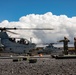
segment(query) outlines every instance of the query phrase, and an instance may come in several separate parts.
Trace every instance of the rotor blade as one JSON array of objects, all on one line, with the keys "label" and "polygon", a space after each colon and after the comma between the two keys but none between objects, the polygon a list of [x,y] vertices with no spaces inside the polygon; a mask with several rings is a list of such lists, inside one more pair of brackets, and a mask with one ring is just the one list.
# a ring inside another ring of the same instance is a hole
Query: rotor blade
[{"label": "rotor blade", "polygon": [[37,43],[39,46],[39,44],[46,45],[51,45],[56,44],[58,43]]},{"label": "rotor blade", "polygon": [[52,28],[4,28],[6,27],[2,28],[0,27],[1,32],[2,31],[7,30],[55,30]]},{"label": "rotor blade", "polygon": [[16,30],[16,28],[7,28],[3,27],[5,28],[0,27],[0,30]]},{"label": "rotor blade", "polygon": [[11,31],[6,30],[6,31],[11,33],[16,34],[18,35],[19,34]]},{"label": "rotor blade", "polygon": [[16,29],[25,30],[55,30],[52,28],[18,28]]}]

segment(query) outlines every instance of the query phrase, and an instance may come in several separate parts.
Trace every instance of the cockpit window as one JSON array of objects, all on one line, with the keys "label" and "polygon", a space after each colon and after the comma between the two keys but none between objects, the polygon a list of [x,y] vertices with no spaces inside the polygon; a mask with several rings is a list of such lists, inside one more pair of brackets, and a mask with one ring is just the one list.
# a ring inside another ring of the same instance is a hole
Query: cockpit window
[{"label": "cockpit window", "polygon": [[10,41],[15,42],[16,42],[15,38],[9,38]]},{"label": "cockpit window", "polygon": [[24,44],[29,44],[29,41],[22,38],[23,39],[18,40],[17,43]]}]

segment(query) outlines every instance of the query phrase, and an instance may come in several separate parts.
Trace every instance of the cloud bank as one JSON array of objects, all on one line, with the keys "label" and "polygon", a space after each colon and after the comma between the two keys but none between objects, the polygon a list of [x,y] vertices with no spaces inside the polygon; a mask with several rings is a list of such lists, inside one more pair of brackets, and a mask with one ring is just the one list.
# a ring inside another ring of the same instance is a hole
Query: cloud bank
[{"label": "cloud bank", "polygon": [[[19,34],[18,37],[23,37],[29,40],[31,36],[33,42],[38,43],[43,43],[41,42],[45,43],[56,42],[59,40],[63,39],[64,36],[68,37],[70,40],[72,44],[73,42],[73,38],[76,37],[76,17],[74,17],[70,18],[65,15],[61,15],[57,16],[58,15],[54,15],[50,12],[48,12],[46,13],[41,15],[37,14],[31,14],[24,16],[23,16],[18,20],[20,21],[14,22],[10,22],[7,20],[5,20],[0,23],[0,27],[10,27],[25,28],[54,28],[54,30],[46,30],[48,31],[44,30],[21,30],[13,31]],[[12,36],[14,35],[10,34],[8,34]]]}]

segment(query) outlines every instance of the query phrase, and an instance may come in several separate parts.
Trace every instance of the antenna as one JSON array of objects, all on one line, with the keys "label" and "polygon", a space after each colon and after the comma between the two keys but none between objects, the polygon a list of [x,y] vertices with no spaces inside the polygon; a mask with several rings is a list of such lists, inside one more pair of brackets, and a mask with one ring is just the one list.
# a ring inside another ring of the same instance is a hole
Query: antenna
[{"label": "antenna", "polygon": [[30,37],[30,41],[32,44],[32,37]]}]

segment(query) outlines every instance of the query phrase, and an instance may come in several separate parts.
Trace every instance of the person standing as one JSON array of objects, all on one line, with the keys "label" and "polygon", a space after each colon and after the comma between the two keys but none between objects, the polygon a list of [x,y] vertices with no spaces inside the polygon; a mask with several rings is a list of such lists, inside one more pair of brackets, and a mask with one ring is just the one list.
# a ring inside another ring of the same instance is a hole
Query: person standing
[{"label": "person standing", "polygon": [[68,42],[69,42],[71,41],[67,39],[69,38],[64,37],[64,39],[59,41],[59,42],[63,42],[64,50],[64,54],[67,55],[68,55]]},{"label": "person standing", "polygon": [[76,52],[76,37],[74,37],[74,44],[75,54]]}]

